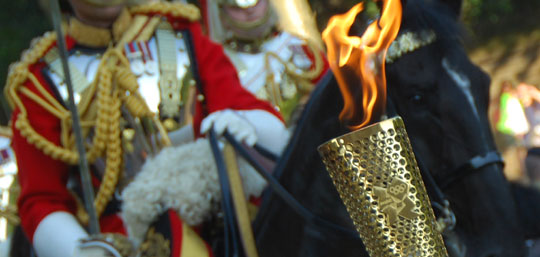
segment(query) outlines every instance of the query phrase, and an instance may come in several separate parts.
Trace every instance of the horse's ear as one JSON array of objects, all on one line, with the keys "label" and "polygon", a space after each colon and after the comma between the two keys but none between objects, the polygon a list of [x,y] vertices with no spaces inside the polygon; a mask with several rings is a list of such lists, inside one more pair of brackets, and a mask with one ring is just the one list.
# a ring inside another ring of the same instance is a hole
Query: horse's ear
[{"label": "horse's ear", "polygon": [[453,13],[458,17],[460,16],[462,7],[462,0],[439,0],[439,1],[448,6]]}]

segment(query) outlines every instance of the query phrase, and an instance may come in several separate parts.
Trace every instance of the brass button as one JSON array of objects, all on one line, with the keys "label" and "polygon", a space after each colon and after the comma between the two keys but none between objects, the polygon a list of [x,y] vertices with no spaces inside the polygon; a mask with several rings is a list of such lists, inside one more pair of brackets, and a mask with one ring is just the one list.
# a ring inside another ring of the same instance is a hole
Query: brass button
[{"label": "brass button", "polygon": [[172,131],[178,128],[178,124],[174,119],[170,118],[167,119],[163,121],[163,125],[167,131]]},{"label": "brass button", "polygon": [[197,94],[197,99],[199,102],[203,102],[205,98],[204,95],[200,94],[198,96]]},{"label": "brass button", "polygon": [[124,139],[128,141],[132,141],[134,137],[135,133],[135,130],[133,129],[127,128],[129,129],[124,129],[122,133],[123,133],[123,135]]}]

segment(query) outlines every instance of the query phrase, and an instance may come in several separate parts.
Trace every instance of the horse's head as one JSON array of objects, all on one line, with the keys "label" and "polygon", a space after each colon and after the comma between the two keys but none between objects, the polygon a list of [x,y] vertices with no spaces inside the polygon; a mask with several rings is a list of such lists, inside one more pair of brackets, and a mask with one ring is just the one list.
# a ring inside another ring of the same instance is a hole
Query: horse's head
[{"label": "horse's head", "polygon": [[[523,237],[516,214],[514,201],[502,171],[502,165],[495,160],[487,161],[481,157],[495,150],[487,116],[488,99],[490,80],[488,76],[470,61],[461,45],[457,35],[455,8],[459,9],[460,4],[450,5],[435,1],[420,1],[409,0],[405,9],[400,35],[411,31],[419,41],[412,44],[418,49],[400,56],[387,65],[387,79],[389,98],[396,110],[403,118],[417,157],[425,169],[431,173],[448,198],[457,218],[455,232],[462,241],[466,243],[466,256],[484,257],[493,256],[524,256]],[[481,163],[480,167],[460,171],[461,167],[475,157]],[[434,33],[435,38],[430,38],[430,33]]]}]

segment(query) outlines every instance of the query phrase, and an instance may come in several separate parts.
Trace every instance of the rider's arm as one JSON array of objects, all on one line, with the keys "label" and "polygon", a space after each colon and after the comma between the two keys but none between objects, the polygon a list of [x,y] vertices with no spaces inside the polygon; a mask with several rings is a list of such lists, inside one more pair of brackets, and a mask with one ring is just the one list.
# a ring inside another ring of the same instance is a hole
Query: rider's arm
[{"label": "rider's arm", "polygon": [[[66,187],[69,175],[69,169],[66,164],[45,154],[33,144],[28,142],[28,135],[23,136],[16,125],[22,110],[16,108],[13,113],[13,148],[16,154],[18,169],[18,177],[21,188],[21,192],[18,202],[19,214],[21,218],[21,224],[29,240],[34,243],[39,256],[71,256],[74,245],[80,236],[84,236],[85,232],[72,215],[76,210],[76,202]],[[34,101],[21,94],[20,97],[26,112],[29,123],[38,135],[56,145],[60,145],[61,126],[60,120]],[[30,66],[30,71],[47,90],[52,94],[41,72],[42,65]],[[41,96],[35,85],[27,81],[24,87]],[[44,247],[60,251],[53,255],[48,255],[43,251]],[[62,246],[55,244],[59,242],[64,242]]]},{"label": "rider's arm", "polygon": [[[276,153],[280,152],[288,136],[283,136],[288,134],[284,125],[280,114],[268,103],[257,98],[242,87],[238,78],[236,70],[230,61],[225,55],[221,46],[212,42],[206,37],[202,35],[199,24],[194,24],[192,31],[196,54],[198,62],[199,71],[204,88],[209,113],[227,109],[232,109],[237,114],[248,121],[254,128],[261,145],[268,148]],[[201,117],[196,115],[194,126],[195,131],[199,132],[198,118],[200,123]]]}]

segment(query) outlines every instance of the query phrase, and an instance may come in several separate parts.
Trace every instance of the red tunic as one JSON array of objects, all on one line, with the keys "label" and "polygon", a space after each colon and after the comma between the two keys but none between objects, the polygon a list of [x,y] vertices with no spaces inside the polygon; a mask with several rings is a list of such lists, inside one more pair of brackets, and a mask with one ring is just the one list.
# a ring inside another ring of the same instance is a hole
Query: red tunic
[{"label": "red tunic", "polygon": [[[21,192],[18,202],[19,212],[22,226],[28,238],[32,240],[35,231],[42,219],[53,212],[64,211],[74,214],[77,206],[74,198],[67,188],[67,184],[71,169],[67,164],[51,158],[26,140],[13,125],[13,148],[16,154],[19,171],[18,175],[21,188]],[[203,35],[199,24],[182,19],[168,17],[175,30],[187,29],[191,32],[200,75],[205,93],[207,108],[210,113],[225,109],[246,110],[259,109],[267,111],[282,119],[280,116],[268,103],[258,100],[241,86],[235,69],[223,52],[222,47],[213,43]],[[60,120],[35,102],[21,94],[19,94],[23,104],[27,110],[29,120],[32,127],[42,136],[55,144],[60,146],[60,139],[61,129]],[[123,224],[118,215],[100,217],[102,232],[113,232],[126,233]],[[52,95],[52,86],[48,83],[43,74],[44,62],[38,62],[28,66],[29,70]],[[194,120],[194,130],[198,136],[200,124],[203,117],[200,102],[196,108],[196,114]],[[29,79],[23,85],[38,95],[42,96]],[[75,40],[67,36],[67,44],[70,49],[76,44]],[[12,125],[16,122],[20,110],[15,109],[12,118]]]}]

